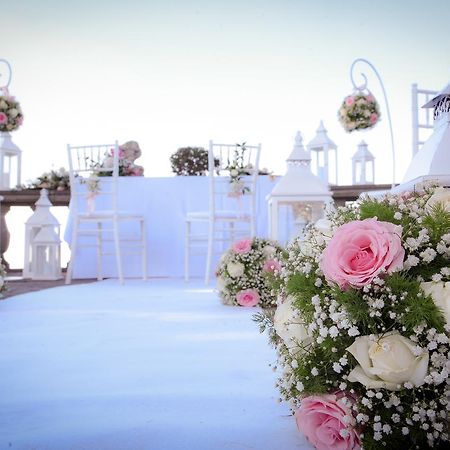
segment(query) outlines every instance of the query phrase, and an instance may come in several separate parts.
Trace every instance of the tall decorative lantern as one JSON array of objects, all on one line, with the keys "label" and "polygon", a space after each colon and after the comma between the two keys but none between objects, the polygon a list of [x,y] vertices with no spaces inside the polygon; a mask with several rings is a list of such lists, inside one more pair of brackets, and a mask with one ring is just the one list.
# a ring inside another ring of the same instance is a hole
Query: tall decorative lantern
[{"label": "tall decorative lantern", "polygon": [[[314,222],[323,217],[325,206],[333,201],[327,185],[317,176],[312,173],[310,165],[311,161],[310,155],[303,146],[301,133],[297,132],[293,149],[287,160],[287,172],[278,182],[267,198],[269,214],[269,237],[280,242],[286,241],[295,236],[301,234],[303,227],[310,222]],[[288,232],[282,238],[283,224]],[[289,216],[293,219],[289,225]]]},{"label": "tall decorative lantern", "polygon": [[56,232],[54,227],[50,225],[47,225],[42,227],[33,240],[32,245],[31,278],[35,280],[54,280],[62,278],[61,269],[60,246],[61,242],[59,236]]},{"label": "tall decorative lantern", "polygon": [[368,150],[368,145],[363,139],[358,146],[356,153],[352,156],[352,184],[357,185],[370,184],[374,184],[375,177],[374,158],[373,154]]},{"label": "tall decorative lantern", "polygon": [[0,135],[0,190],[9,190],[21,184],[21,154],[22,152],[17,145],[12,142],[10,134],[2,131]]},{"label": "tall decorative lantern", "polygon": [[19,102],[14,97],[10,95],[8,89],[11,79],[12,72],[11,67],[8,61],[0,59],[0,64],[5,64],[8,70],[8,75],[6,84],[0,87],[0,189],[8,190],[21,184],[21,151],[18,146],[12,142],[10,132],[14,131],[22,124],[23,118]]},{"label": "tall decorative lantern", "polygon": [[[48,190],[42,189],[40,193],[40,197],[35,204],[35,210],[25,224],[25,248],[23,278],[40,279],[61,279],[60,254],[60,242],[59,238],[60,232],[60,225],[57,219],[50,211],[51,203],[48,198]],[[51,261],[47,258],[39,257],[36,253],[39,247],[41,255],[43,253],[42,246],[47,242],[48,253],[56,256],[52,257]],[[51,266],[51,270],[49,267],[37,267],[38,261]],[[58,247],[58,251],[50,250],[55,248],[56,241]],[[47,273],[51,273],[48,278],[43,278]],[[34,246],[35,243],[40,245],[38,247]],[[37,274],[34,270],[38,270]]]},{"label": "tall decorative lantern", "polygon": [[434,108],[433,122],[433,133],[423,145],[413,158],[401,184],[394,189],[395,192],[418,189],[425,183],[430,182],[445,186],[450,186],[450,83],[431,100],[422,107],[427,108]]},{"label": "tall decorative lantern", "polygon": [[311,152],[313,170],[324,183],[336,185],[338,184],[338,167],[337,146],[328,136],[322,120],[320,124],[315,136],[307,145],[307,149]]}]

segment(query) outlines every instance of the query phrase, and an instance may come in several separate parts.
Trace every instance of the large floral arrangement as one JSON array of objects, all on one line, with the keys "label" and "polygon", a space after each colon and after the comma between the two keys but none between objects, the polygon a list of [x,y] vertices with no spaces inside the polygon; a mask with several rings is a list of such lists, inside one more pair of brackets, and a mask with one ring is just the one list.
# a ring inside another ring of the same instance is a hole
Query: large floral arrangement
[{"label": "large floral arrangement", "polygon": [[[129,141],[119,146],[118,164],[119,168],[119,176],[143,176],[144,172],[144,167],[135,164],[135,160],[141,156],[141,151],[137,142],[135,141]],[[111,171],[101,171],[102,168],[110,169],[113,167],[114,155],[114,149],[111,149],[109,154],[105,155],[105,158],[101,165],[94,167],[98,176],[111,176]]]},{"label": "large floral arrangement", "polygon": [[45,172],[36,179],[18,187],[18,189],[40,189],[45,188],[51,190],[63,191],[70,189],[70,184],[69,173],[65,168],[61,167],[61,168],[57,170],[53,170],[53,169],[49,172]]},{"label": "large floral arrangement", "polygon": [[173,172],[177,175],[186,176],[204,176],[208,170],[208,152],[202,147],[183,147],[178,149],[175,153],[171,155],[170,160],[172,172]]},{"label": "large floral arrangement", "polygon": [[317,449],[399,449],[449,448],[449,404],[450,258],[450,190],[442,188],[427,188],[424,192],[389,195],[381,199],[364,199],[355,208],[342,208],[331,215],[331,239],[312,227],[308,230],[304,241],[297,240],[288,247],[279,282],[280,303],[273,318],[267,315],[257,317],[262,329],[269,329],[271,340],[277,346],[278,367],[281,371],[278,383],[282,399],[289,401],[295,413],[298,428]]},{"label": "large floral arrangement", "polygon": [[372,128],[376,125],[380,118],[380,111],[377,101],[371,93],[357,92],[357,93],[347,96],[343,101],[338,113],[339,121],[347,132],[351,132],[355,130],[360,130]]},{"label": "large floral arrangement", "polygon": [[280,268],[278,261],[281,255],[281,249],[275,242],[265,239],[256,238],[250,239],[246,238],[236,242],[222,257],[216,272],[219,294],[224,304],[246,306],[260,306],[264,308],[275,307],[276,303],[276,296],[272,290],[270,279],[271,275],[277,274]]},{"label": "large floral arrangement", "polygon": [[6,92],[4,92],[4,95],[0,95],[0,132],[8,132],[16,130],[23,122],[23,116],[19,102],[12,96],[11,96]]}]

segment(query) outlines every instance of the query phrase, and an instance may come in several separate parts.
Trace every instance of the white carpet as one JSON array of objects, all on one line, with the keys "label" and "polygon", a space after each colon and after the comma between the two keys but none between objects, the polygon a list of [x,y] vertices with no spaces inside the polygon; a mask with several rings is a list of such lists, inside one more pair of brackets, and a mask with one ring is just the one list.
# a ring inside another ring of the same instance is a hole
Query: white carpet
[{"label": "white carpet", "polygon": [[114,279],[92,284],[62,287],[10,298],[0,302],[0,449],[117,450],[163,449],[206,450],[224,449],[290,450],[310,448],[298,432],[286,406],[276,403],[275,376],[267,365],[276,359],[274,352],[251,319],[256,310],[222,306],[212,289],[207,289],[199,282],[187,284],[172,280],[128,281],[121,287]]}]

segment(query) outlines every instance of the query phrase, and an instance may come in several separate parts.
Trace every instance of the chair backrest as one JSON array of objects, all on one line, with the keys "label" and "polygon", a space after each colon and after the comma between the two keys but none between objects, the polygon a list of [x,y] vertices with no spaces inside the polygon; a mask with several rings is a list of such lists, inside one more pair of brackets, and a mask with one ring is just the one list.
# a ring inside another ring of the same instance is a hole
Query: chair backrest
[{"label": "chair backrest", "polygon": [[75,214],[80,213],[89,212],[89,199],[93,200],[98,196],[104,197],[101,202],[102,208],[117,214],[117,199],[119,168],[119,148],[117,140],[114,144],[86,145],[81,146],[67,145],[69,164],[69,172],[71,192],[71,208]]},{"label": "chair backrest", "polygon": [[210,195],[209,204],[211,215],[220,210],[233,210],[244,215],[251,215],[254,222],[256,211],[256,200],[261,144],[256,145],[238,144],[222,144],[209,141],[208,165],[210,184]]},{"label": "chair backrest", "polygon": [[423,109],[420,107],[437,95],[438,91],[427,90],[418,88],[417,84],[412,84],[412,132],[413,136],[412,143],[413,147],[412,151],[414,156],[419,150],[426,140],[421,138],[420,129],[433,129],[433,109]]}]

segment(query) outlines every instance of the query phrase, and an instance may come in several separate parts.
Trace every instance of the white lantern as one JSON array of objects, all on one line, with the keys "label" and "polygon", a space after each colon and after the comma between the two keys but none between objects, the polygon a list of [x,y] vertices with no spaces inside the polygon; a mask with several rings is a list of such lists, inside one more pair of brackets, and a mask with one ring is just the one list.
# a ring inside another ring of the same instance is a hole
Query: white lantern
[{"label": "white lantern", "polygon": [[[54,215],[50,212],[50,208],[52,205],[48,198],[48,192],[46,189],[42,189],[40,193],[40,197],[35,204],[35,210],[25,224],[25,246],[23,278],[30,278],[34,279],[33,274],[33,262],[36,256],[33,251],[33,244],[37,236],[42,229],[46,227],[53,229],[59,240],[60,230],[60,224]],[[56,278],[48,278],[52,280]]]},{"label": "white lantern", "polygon": [[312,173],[310,167],[311,159],[310,155],[303,146],[301,133],[297,132],[294,148],[287,160],[287,172],[278,182],[267,198],[269,214],[269,238],[285,243],[294,237],[301,234],[306,224],[314,222],[323,217],[326,205],[332,203],[332,197],[327,185],[317,176]]},{"label": "white lantern", "polygon": [[338,184],[338,167],[337,146],[328,136],[322,120],[320,124],[315,137],[307,145],[307,149],[311,152],[312,160],[312,170],[324,183],[336,185]]},{"label": "white lantern", "polygon": [[355,185],[374,184],[375,174],[374,162],[375,158],[372,153],[368,149],[368,145],[363,139],[358,146],[356,153],[352,156],[352,184]]},{"label": "white lantern", "polygon": [[49,225],[41,228],[35,237],[32,244],[32,249],[31,278],[34,280],[56,280],[62,278],[60,256],[60,239],[53,226]]},{"label": "white lantern", "polygon": [[21,184],[21,154],[22,152],[17,145],[12,142],[10,133],[2,132],[0,134],[0,190],[9,190]]},{"label": "white lantern", "polygon": [[441,185],[450,186],[450,83],[430,101],[423,106],[425,108],[434,108],[434,114],[433,133],[414,156],[400,185],[393,189],[394,192],[398,192],[410,190],[420,190],[423,185],[430,182]]}]

